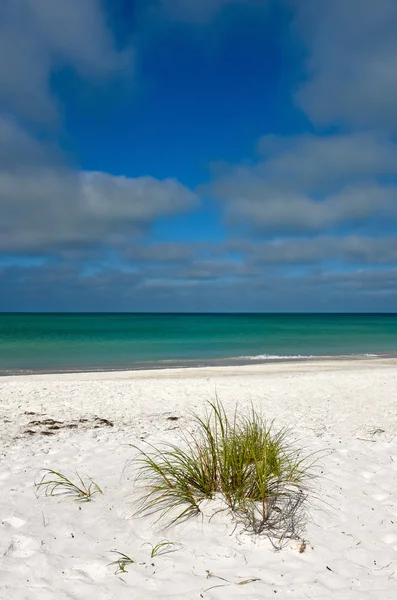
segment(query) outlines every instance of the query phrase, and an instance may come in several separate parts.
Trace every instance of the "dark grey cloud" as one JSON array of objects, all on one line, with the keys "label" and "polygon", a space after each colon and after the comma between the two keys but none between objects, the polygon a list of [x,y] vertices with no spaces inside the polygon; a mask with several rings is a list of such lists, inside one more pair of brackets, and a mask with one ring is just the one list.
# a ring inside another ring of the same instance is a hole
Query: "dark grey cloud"
[{"label": "dark grey cloud", "polygon": [[[341,272],[325,272],[309,277],[308,282],[315,285],[330,287],[334,290],[338,290],[344,293],[354,295],[358,299],[361,292],[369,297],[386,296],[397,299],[397,268],[391,268],[389,269],[360,269],[355,271]],[[395,312],[395,307],[390,305],[391,312]]]},{"label": "dark grey cloud", "polygon": [[243,257],[246,263],[254,265],[269,265],[283,268],[296,265],[305,265],[321,267],[324,263],[335,262],[345,265],[390,265],[397,264],[397,236],[383,237],[361,237],[354,234],[341,237],[333,236],[323,236],[311,238],[278,238],[267,241],[254,241],[247,239],[240,239],[232,240],[227,243],[227,249],[231,252],[237,252]]},{"label": "dark grey cloud", "polygon": [[298,102],[311,118],[318,124],[328,124],[341,123],[351,127],[378,127],[397,130],[397,114],[395,108],[397,101],[397,3],[393,0],[289,0],[295,11],[295,22],[296,30],[307,46],[308,56],[306,65],[307,79],[302,85],[297,95]]},{"label": "dark grey cloud", "polygon": [[150,243],[132,244],[125,247],[123,251],[123,258],[127,261],[146,263],[175,263],[180,264],[193,259],[194,255],[194,245],[186,243],[170,242],[159,242],[157,243]]},{"label": "dark grey cloud", "polygon": [[232,310],[281,311],[314,310],[337,311],[352,310],[359,311],[374,310],[394,312],[397,298],[397,268],[385,268],[385,269],[325,270],[314,273],[292,274],[281,277],[278,273],[264,270],[262,274],[249,278],[237,278],[199,281],[191,279],[181,280],[168,279],[143,281],[137,285],[137,292],[145,294],[150,293],[158,295],[158,300],[166,296],[175,306],[182,294],[191,304],[195,302],[195,296],[212,301],[215,310]]},{"label": "dark grey cloud", "polygon": [[84,274],[78,265],[54,264],[39,266],[13,266],[0,269],[0,286],[4,292],[0,297],[0,310],[26,310],[26,305],[37,311],[54,310],[93,310],[104,311],[109,310],[109,301],[119,298],[119,306],[126,306],[132,299],[137,283],[141,277],[133,272],[123,272],[119,270],[105,269],[95,274]]},{"label": "dark grey cloud", "polygon": [[159,265],[152,269],[145,269],[146,278],[141,287],[150,288],[167,285],[167,281],[172,281],[175,285],[179,285],[177,282],[183,280],[191,285],[197,285],[204,281],[226,281],[237,278],[242,278],[256,276],[261,274],[260,269],[246,261],[235,261],[225,254],[224,258],[214,258],[205,260],[198,258],[193,259],[188,265],[178,265],[173,267],[163,268]]},{"label": "dark grey cloud", "polygon": [[94,274],[83,274],[78,270],[57,265],[38,267],[11,267],[0,270],[0,285],[4,293],[0,297],[0,309],[21,309],[28,303],[32,310],[108,310],[110,302],[113,310],[128,311],[214,311],[288,311],[305,310],[342,311],[351,310],[360,311],[385,310],[394,311],[397,299],[397,268],[343,271],[320,271],[314,274],[292,275],[281,277],[265,271],[259,276],[248,278],[221,279],[215,280],[174,279],[150,280],[135,272],[116,269],[106,269]]}]

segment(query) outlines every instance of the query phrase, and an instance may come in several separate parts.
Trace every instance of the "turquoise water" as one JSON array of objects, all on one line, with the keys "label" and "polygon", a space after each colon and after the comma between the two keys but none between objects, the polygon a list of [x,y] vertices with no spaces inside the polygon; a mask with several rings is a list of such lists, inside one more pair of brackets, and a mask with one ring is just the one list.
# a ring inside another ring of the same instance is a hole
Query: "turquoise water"
[{"label": "turquoise water", "polygon": [[397,314],[96,314],[14,314],[0,314],[0,372],[26,370],[51,371],[117,368],[141,368],[145,366],[165,366],[181,364],[210,364],[222,360],[230,363],[249,361],[256,357],[261,360],[279,357],[344,355],[349,354],[376,354],[397,355]]}]

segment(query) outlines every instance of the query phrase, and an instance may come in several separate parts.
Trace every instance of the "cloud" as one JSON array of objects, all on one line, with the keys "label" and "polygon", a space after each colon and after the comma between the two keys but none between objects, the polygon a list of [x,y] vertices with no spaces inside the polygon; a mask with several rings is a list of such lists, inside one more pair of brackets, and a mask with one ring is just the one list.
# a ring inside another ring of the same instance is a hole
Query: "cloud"
[{"label": "cloud", "polygon": [[363,266],[373,265],[393,265],[397,263],[397,237],[393,236],[385,237],[363,237],[355,235],[340,236],[322,236],[311,238],[278,238],[267,241],[254,241],[247,239],[238,239],[229,241],[227,245],[228,251],[240,253],[246,264],[257,265],[266,265],[275,266],[283,269],[287,266],[302,265],[320,267],[325,263],[336,262],[345,266],[356,264]]},{"label": "cloud", "polygon": [[3,252],[49,252],[62,246],[79,245],[121,245],[132,236],[142,232],[159,217],[168,216],[195,208],[197,200],[195,195],[174,179],[159,180],[149,176],[132,178],[96,172],[75,173],[67,169],[42,167],[0,173],[0,210],[2,217],[0,225],[0,247]]},{"label": "cloud", "polygon": [[49,142],[45,145],[36,139],[14,119],[0,114],[0,170],[14,170],[29,166],[33,167],[51,163],[56,164],[61,158],[61,152],[54,143]]},{"label": "cloud", "polygon": [[136,245],[131,245],[127,246],[123,253],[123,257],[128,261],[136,261],[146,263],[167,263],[165,264],[172,263],[182,264],[193,259],[194,253],[194,248],[193,244],[173,242],[163,242],[159,243],[155,243]]},{"label": "cloud", "polygon": [[221,200],[221,206],[228,224],[233,226],[245,224],[253,230],[272,233],[315,232],[334,231],[350,226],[386,226],[397,222],[397,186],[393,182],[397,174],[397,147],[389,140],[376,134],[364,133],[355,133],[350,135],[318,136],[304,136],[286,139],[273,136],[262,138],[260,148],[265,157],[256,164],[249,166],[232,166],[213,181],[209,188],[210,193]]},{"label": "cloud", "polygon": [[13,266],[0,269],[0,285],[5,292],[0,298],[0,310],[26,310],[26,303],[34,310],[42,311],[49,310],[87,310],[100,311],[109,309],[109,301],[119,298],[119,305],[124,304],[125,308],[131,300],[140,277],[133,273],[109,269],[103,269],[100,273],[90,274],[82,274],[80,268],[75,265],[48,264],[48,265],[27,267]]},{"label": "cloud", "polygon": [[[308,278],[308,283],[330,287],[331,289],[341,291],[347,294],[352,294],[358,298],[361,293],[370,296],[379,296],[390,295],[392,298],[397,299],[397,268],[389,268],[387,269],[360,269],[355,271],[343,272],[324,272]],[[394,308],[389,312],[395,312]]]},{"label": "cloud", "polygon": [[397,130],[397,113],[395,109],[397,102],[397,3],[393,0],[297,0],[288,0],[295,10],[295,27],[306,45],[308,53],[306,64],[307,79],[302,85],[297,95],[298,102],[314,122],[323,125],[339,123],[352,127],[376,127]]},{"label": "cloud", "polygon": [[[66,67],[87,80],[101,80],[131,66],[131,51],[119,51],[108,27],[102,0],[3,0],[0,6],[0,55],[8,58],[0,63],[0,246],[2,253],[52,254],[57,252],[72,260],[92,258],[97,247],[110,251],[146,232],[157,219],[189,210],[196,206],[197,197],[175,179],[158,179],[148,176],[132,178],[100,172],[79,171],[69,167],[67,158],[57,145],[57,99],[51,86],[53,71]],[[42,128],[49,123],[55,127]]]},{"label": "cloud", "polygon": [[93,79],[105,77],[126,66],[131,54],[127,51],[122,52],[117,49],[107,25],[100,0],[2,0],[0,8],[0,55],[4,58],[0,63],[0,108],[36,122],[49,122],[55,119],[57,114],[57,105],[51,89],[51,77],[55,69],[61,67],[71,68],[83,77]]},{"label": "cloud", "polygon": [[[397,236],[397,146],[390,133],[396,130],[396,6],[394,1],[343,0],[285,0],[294,6],[295,27],[307,48],[306,76],[296,97],[315,125],[344,125],[347,132],[323,135],[265,136],[259,140],[257,163],[231,166],[216,176],[206,191],[218,199],[231,239],[221,244],[154,241],[152,234],[156,221],[197,208],[199,197],[175,179],[117,176],[105,172],[73,170],[56,142],[59,131],[58,104],[53,76],[63,68],[92,83],[132,70],[132,51],[120,50],[109,28],[102,0],[0,0],[0,53],[8,58],[0,66],[0,249],[3,254],[0,270],[0,308],[56,310],[258,310],[305,310],[393,309],[397,296]],[[186,23],[208,24],[229,7],[267,4],[266,0],[152,0],[163,16]]]},{"label": "cloud", "polygon": [[308,134],[290,137],[280,137],[272,135],[263,136],[259,141],[258,148],[265,160],[258,164],[256,171],[264,178],[282,183],[286,187],[296,190],[303,190],[332,187],[361,178],[367,179],[374,176],[380,176],[397,175],[397,146],[388,136],[374,132],[363,131],[361,132],[336,134],[325,136],[319,136]]},{"label": "cloud", "polygon": [[365,184],[346,187],[337,193],[318,200],[307,195],[285,191],[257,177],[248,175],[237,175],[217,182],[213,187],[214,194],[223,201],[223,208],[228,225],[233,226],[245,224],[258,232],[290,233],[297,232],[320,232],[348,226],[359,226],[367,224],[379,225],[397,221],[397,187],[381,185],[371,182]]},{"label": "cloud", "polygon": [[146,278],[144,274],[107,268],[96,274],[83,274],[77,269],[56,264],[36,267],[11,267],[0,269],[0,286],[4,292],[0,297],[0,309],[23,310],[27,303],[32,310],[108,310],[110,305],[114,311],[206,311],[239,311],[243,310],[266,311],[287,311],[306,310],[343,311],[350,310],[359,311],[386,310],[393,311],[397,297],[397,270],[393,268],[332,272],[324,271],[313,274],[283,277],[264,271],[256,277],[207,280],[181,279],[177,280],[169,278],[162,279]]},{"label": "cloud", "polygon": [[204,280],[216,280],[224,282],[235,278],[239,279],[253,276],[259,274],[258,269],[253,268],[248,262],[236,262],[226,255],[224,258],[196,259],[186,266],[179,267],[168,274],[172,280],[179,280],[194,281],[198,282]]}]

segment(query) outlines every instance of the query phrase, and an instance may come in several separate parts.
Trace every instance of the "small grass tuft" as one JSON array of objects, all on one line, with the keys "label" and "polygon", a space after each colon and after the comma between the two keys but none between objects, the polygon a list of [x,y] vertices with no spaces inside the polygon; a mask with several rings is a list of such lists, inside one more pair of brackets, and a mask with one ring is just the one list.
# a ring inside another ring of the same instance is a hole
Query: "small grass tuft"
[{"label": "small grass tuft", "polygon": [[163,540],[154,545],[150,544],[149,542],[147,543],[151,548],[151,553],[150,557],[153,558],[156,556],[162,555],[177,551],[180,547],[180,545],[167,540]]},{"label": "small grass tuft", "polygon": [[43,473],[41,480],[35,484],[36,490],[38,494],[42,493],[47,496],[63,495],[82,502],[88,502],[92,500],[92,496],[97,493],[103,494],[102,490],[99,487],[91,478],[83,478],[76,472],[77,479],[76,483],[72,481],[63,474],[51,469],[42,469],[40,473]]},{"label": "small grass tuft", "polygon": [[118,551],[110,551],[119,556],[119,558],[118,559],[110,563],[109,566],[111,566],[115,565],[116,569],[115,574],[126,573],[128,572],[126,568],[128,564],[129,565],[134,564],[135,562],[132,558],[125,554]]},{"label": "small grass tuft", "polygon": [[144,490],[138,512],[147,513],[161,511],[162,516],[172,514],[171,523],[199,514],[202,500],[214,498],[215,494],[220,495],[235,517],[246,524],[247,528],[255,533],[270,532],[279,539],[298,537],[302,524],[303,507],[308,496],[309,484],[314,475],[313,467],[316,461],[314,455],[304,456],[302,449],[298,449],[291,443],[289,430],[283,429],[276,431],[272,423],[267,423],[263,417],[252,408],[247,415],[239,415],[236,408],[233,417],[229,417],[220,401],[216,399],[209,406],[204,418],[194,414],[195,432],[183,435],[182,445],[166,444],[161,447],[149,446],[148,452],[139,449],[137,479]]}]

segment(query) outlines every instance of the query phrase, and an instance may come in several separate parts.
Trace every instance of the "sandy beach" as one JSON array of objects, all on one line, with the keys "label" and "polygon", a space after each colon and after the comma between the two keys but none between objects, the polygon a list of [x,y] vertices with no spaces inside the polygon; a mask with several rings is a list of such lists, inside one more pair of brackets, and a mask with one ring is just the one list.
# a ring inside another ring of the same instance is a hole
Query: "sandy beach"
[{"label": "sandy beach", "polygon": [[[397,412],[396,408],[397,366],[396,359],[365,359],[153,371],[35,375],[0,378],[0,598],[16,600],[84,599],[97,600],[199,599],[260,598],[391,600],[397,596]],[[241,530],[224,511],[217,514],[210,502],[199,518],[165,529],[155,516],[133,517],[134,505],[138,492],[134,480],[134,446],[178,440],[178,431],[189,429],[192,423],[191,410],[201,414],[216,394],[228,410],[244,410],[252,404],[280,426],[288,426],[309,451],[327,450],[321,461],[322,476],[318,479],[304,536],[305,548],[295,540],[276,553],[266,537],[256,537]],[[40,469],[52,468],[74,477],[75,472],[92,477],[104,492],[85,504],[54,497],[36,496],[34,484]],[[115,551],[125,553],[134,560],[125,573],[115,574]],[[175,545],[151,558],[151,547],[166,539]]]}]

